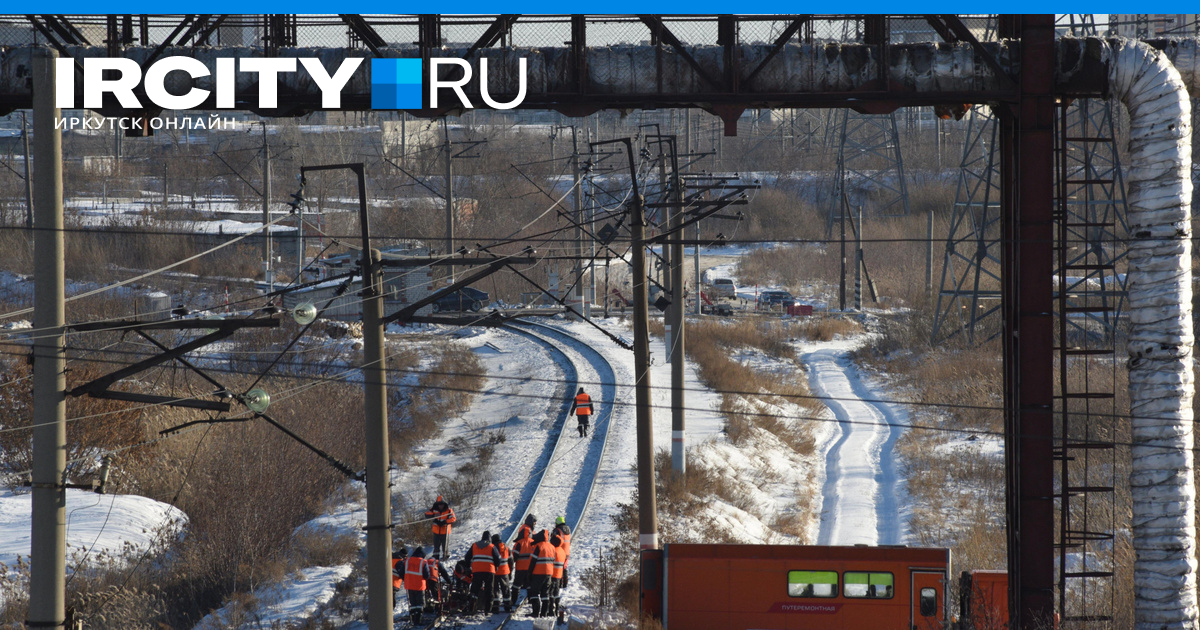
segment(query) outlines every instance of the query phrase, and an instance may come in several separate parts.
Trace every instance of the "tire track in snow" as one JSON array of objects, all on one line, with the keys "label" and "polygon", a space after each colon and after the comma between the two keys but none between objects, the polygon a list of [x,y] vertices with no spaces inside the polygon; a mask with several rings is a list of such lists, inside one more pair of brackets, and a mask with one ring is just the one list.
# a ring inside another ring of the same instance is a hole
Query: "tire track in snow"
[{"label": "tire track in snow", "polygon": [[867,402],[862,399],[881,399],[865,383],[844,349],[822,349],[803,355],[802,359],[808,368],[811,387],[816,394],[826,398],[825,403],[839,422],[837,436],[826,451],[826,478],[823,490],[822,513],[818,545],[887,545],[902,544],[903,530],[899,509],[899,482],[893,455],[895,443],[901,431],[897,426],[901,413],[889,404]]}]

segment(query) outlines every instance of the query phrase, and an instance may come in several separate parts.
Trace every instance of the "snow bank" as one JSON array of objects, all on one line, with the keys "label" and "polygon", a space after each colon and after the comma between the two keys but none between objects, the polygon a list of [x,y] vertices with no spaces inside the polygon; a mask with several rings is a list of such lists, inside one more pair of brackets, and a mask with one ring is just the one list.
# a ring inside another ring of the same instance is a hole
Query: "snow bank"
[{"label": "snow bank", "polygon": [[[187,516],[180,510],[168,504],[136,495],[101,495],[81,490],[67,489],[66,494],[67,530],[66,537],[68,557],[76,556],[80,558],[90,550],[92,557],[102,554],[117,558],[124,553],[137,553],[153,545],[161,535],[175,535],[187,524]],[[11,567],[16,564],[18,556],[28,559],[30,552],[32,498],[30,494],[16,494],[7,489],[0,489],[0,562]],[[69,558],[68,567],[73,565]]]}]

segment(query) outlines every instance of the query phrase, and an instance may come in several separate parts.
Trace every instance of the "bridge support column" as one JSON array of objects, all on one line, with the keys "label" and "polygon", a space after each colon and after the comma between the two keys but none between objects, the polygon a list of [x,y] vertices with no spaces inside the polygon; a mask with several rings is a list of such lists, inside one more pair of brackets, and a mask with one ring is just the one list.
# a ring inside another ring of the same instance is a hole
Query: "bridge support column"
[{"label": "bridge support column", "polygon": [[1048,270],[1053,269],[1053,181],[1054,65],[1046,61],[1054,56],[1054,15],[1023,15],[1010,18],[1023,47],[1017,104],[999,107],[1003,233],[1002,274],[1007,526],[1010,614],[1013,629],[1050,628],[1054,611],[1053,382],[1053,305],[1052,278]]}]

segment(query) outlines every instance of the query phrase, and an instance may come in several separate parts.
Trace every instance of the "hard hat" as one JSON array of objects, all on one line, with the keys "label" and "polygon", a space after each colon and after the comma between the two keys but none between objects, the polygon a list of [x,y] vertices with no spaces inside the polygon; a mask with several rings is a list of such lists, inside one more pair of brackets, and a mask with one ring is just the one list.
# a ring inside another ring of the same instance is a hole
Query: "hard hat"
[{"label": "hard hat", "polygon": [[556,525],[557,524],[565,524],[565,518],[561,516],[558,516],[555,520]]}]

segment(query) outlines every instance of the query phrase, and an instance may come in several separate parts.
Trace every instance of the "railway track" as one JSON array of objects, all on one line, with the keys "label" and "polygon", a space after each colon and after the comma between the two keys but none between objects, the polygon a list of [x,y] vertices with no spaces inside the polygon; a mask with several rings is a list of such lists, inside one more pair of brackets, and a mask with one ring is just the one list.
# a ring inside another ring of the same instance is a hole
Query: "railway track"
[{"label": "railway track", "polygon": [[[506,330],[531,340],[561,358],[567,385],[564,390],[564,406],[555,424],[557,435],[538,459],[538,465],[514,513],[512,524],[504,529],[501,536],[509,544],[514,540],[517,529],[532,510],[561,505],[560,511],[543,509],[542,523],[548,523],[554,513],[563,515],[575,536],[584,528],[599,469],[607,448],[609,432],[617,391],[615,370],[603,354],[559,328],[546,324],[524,321],[504,325]],[[568,426],[568,412],[579,380],[602,383],[599,392],[591,392],[598,403],[590,438],[582,439],[564,436],[574,433],[574,426]],[[445,618],[432,625],[439,628],[469,628],[475,630],[501,630],[513,620],[512,612],[477,620],[470,618]]]}]

